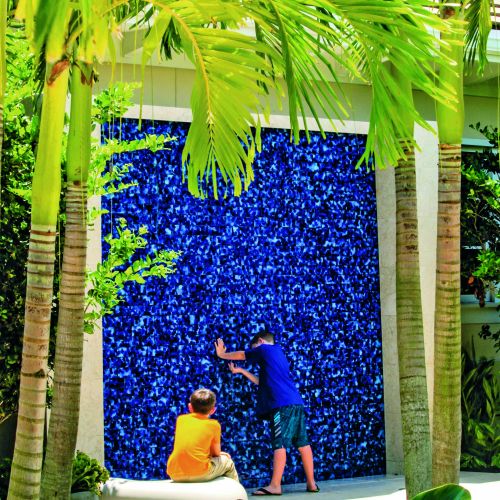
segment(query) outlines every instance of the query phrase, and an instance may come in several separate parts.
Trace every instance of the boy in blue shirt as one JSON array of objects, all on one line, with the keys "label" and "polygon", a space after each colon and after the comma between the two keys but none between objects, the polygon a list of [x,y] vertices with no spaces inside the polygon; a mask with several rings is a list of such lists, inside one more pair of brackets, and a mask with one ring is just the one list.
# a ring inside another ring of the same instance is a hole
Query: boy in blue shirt
[{"label": "boy in blue shirt", "polygon": [[[294,446],[299,449],[305,472],[308,492],[320,492],[314,478],[314,468],[312,451],[308,441],[305,423],[304,410],[304,403],[291,378],[288,362],[280,346],[274,344],[274,336],[265,330],[252,337],[251,349],[243,351],[227,352],[223,340],[219,338],[215,343],[216,353],[219,358],[230,361],[229,366],[232,373],[241,373],[258,386],[256,414],[261,418],[269,419],[271,426],[271,436],[274,453],[272,478],[270,484],[255,491],[253,496],[281,495],[281,481],[286,463],[286,448]],[[231,361],[245,360],[259,364],[259,377],[242,368],[237,366]]]}]

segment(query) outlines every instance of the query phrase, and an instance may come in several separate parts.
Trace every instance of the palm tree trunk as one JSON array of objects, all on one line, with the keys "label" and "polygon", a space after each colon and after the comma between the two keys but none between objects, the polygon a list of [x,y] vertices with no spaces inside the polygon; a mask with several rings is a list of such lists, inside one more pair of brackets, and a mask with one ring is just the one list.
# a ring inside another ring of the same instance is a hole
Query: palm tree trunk
[{"label": "palm tree trunk", "polygon": [[[461,181],[461,144],[464,121],[463,98],[463,45],[456,42],[463,42],[463,33],[442,36],[449,41],[454,42],[448,54],[458,65],[454,68],[442,69],[440,73],[440,83],[454,89],[458,101],[454,109],[437,102],[437,116],[439,139],[439,162],[436,285],[435,320],[435,342],[433,444],[433,484],[436,486],[447,483],[458,483],[459,477],[461,430],[461,322],[460,299],[460,211]],[[448,5],[442,10],[442,15],[455,24],[463,20],[463,11],[458,7],[452,7]]]},{"label": "palm tree trunk", "polygon": [[[401,138],[401,142],[406,158],[399,161],[395,171],[396,205],[396,286],[397,332],[401,409],[403,438],[404,464],[406,491],[409,499],[424,490],[429,489],[432,483],[432,458],[430,432],[423,324],[421,298],[417,201],[415,159],[414,147],[406,140],[413,137],[413,121],[410,115],[402,112],[402,119],[406,121],[407,137]],[[396,70],[394,72],[399,82],[400,91],[405,93],[409,101],[413,102],[411,83]]]},{"label": "palm tree trunk", "polygon": [[400,160],[395,170],[396,190],[396,297],[398,354],[402,424],[403,429],[404,470],[407,495],[411,498],[420,492],[430,488],[432,483],[432,456],[430,435],[429,412],[421,298],[416,187],[415,157],[413,148],[405,150],[406,160]]},{"label": "palm tree trunk", "polygon": [[58,323],[55,364],[54,393],[42,483],[41,499],[69,498],[72,478],[72,462],[75,451],[78,427],[83,350],[83,337],[87,235],[86,227],[87,207],[87,183],[90,154],[92,77],[92,66],[81,63],[73,65],[71,81],[71,113],[68,143],[67,166],[68,187],[66,197],[66,219]]},{"label": "palm tree trunk", "polygon": [[461,429],[461,338],[460,285],[460,197],[461,175],[461,144],[440,144],[438,194],[438,218],[437,231],[438,239],[436,273],[435,352],[433,450],[433,482],[435,486],[447,483],[458,483],[459,477]]},{"label": "palm tree trunk", "polygon": [[31,228],[28,259],[24,334],[20,386],[19,410],[14,453],[9,487],[8,500],[38,498],[39,494],[42,463],[46,394],[48,367],[47,363],[48,353],[51,309],[53,296],[53,284],[55,253],[55,242],[61,183],[60,164],[65,105],[69,71],[68,62],[61,61],[48,67],[44,91],[39,144],[33,179]]}]

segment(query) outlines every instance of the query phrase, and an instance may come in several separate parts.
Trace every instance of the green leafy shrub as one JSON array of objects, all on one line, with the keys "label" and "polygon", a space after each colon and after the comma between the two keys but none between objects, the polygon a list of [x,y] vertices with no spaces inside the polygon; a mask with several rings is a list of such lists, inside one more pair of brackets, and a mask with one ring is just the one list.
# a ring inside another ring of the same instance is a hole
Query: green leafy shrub
[{"label": "green leafy shrub", "polygon": [[[77,451],[76,455],[73,460],[72,484],[71,489],[71,493],[86,492],[92,492],[100,496],[101,494],[101,485],[109,479],[109,471],[97,461],[81,451]],[[7,498],[11,466],[11,458],[0,458],[0,500],[4,500]]]},{"label": "green leafy shrub", "polygon": [[[125,218],[120,217],[113,221],[116,233],[107,235],[103,238],[109,246],[107,258],[97,265],[96,269],[87,273],[88,290],[86,300],[85,323],[85,332],[90,334],[94,332],[98,320],[111,312],[123,299],[121,292],[127,282],[145,283],[145,279],[151,277],[164,278],[175,271],[175,259],[179,257],[179,252],[163,250],[157,251],[143,257],[138,257],[137,254],[148,247],[147,237],[148,227],[142,226],[137,230],[131,230]],[[125,183],[121,180],[128,172],[128,165],[108,167],[114,156],[124,152],[131,152],[146,149],[155,152],[165,148],[165,143],[174,139],[163,136],[148,135],[143,139],[128,141],[120,141],[108,138],[103,145],[93,145],[89,175],[89,196],[105,196],[125,190],[136,183]],[[89,228],[95,219],[108,211],[100,209],[89,210],[88,218]]]},{"label": "green leafy shrub", "polygon": [[96,321],[107,314],[111,314],[115,307],[124,300],[122,290],[127,282],[135,282],[143,284],[148,277],[166,278],[168,274],[175,273],[175,259],[181,254],[178,252],[161,250],[142,258],[136,256],[137,251],[148,247],[148,241],[144,238],[148,231],[145,226],[141,226],[137,232],[127,228],[127,221],[123,218],[117,218],[116,223],[117,236],[113,237],[110,233],[104,239],[110,246],[107,258],[97,266],[96,270],[88,273],[88,280],[90,287],[87,297],[87,307],[85,315],[85,332],[93,333]]},{"label": "green leafy shrub", "polygon": [[17,194],[30,186],[38,134],[38,120],[32,109],[37,98],[32,76],[34,69],[34,62],[22,30],[9,27],[7,35],[7,61],[6,72],[7,84],[5,90],[3,116],[4,130],[2,154],[2,164],[0,208],[0,330],[1,334],[0,351],[0,422],[17,410],[20,365],[22,345],[21,341],[24,324],[24,297],[26,286],[26,266],[29,236],[30,204]]},{"label": "green leafy shrub", "polygon": [[475,358],[474,345],[471,357],[466,352],[462,352],[462,440],[461,469],[466,470],[500,471],[500,439],[498,435],[496,417],[499,401],[499,390],[495,372],[495,361],[482,358],[478,362]]},{"label": "green leafy shrub", "polygon": [[500,280],[500,175],[499,150],[500,138],[498,128],[490,126],[483,127],[478,123],[470,127],[483,135],[489,142],[492,147],[476,152],[464,152],[462,159],[462,192],[461,225],[462,253],[461,257],[462,267],[462,293],[469,293],[473,291],[483,307],[485,289],[488,285],[495,286]]},{"label": "green leafy shrub", "polygon": [[108,470],[95,459],[78,450],[73,461],[72,482],[71,493],[86,492],[92,492],[99,496],[101,495],[101,486],[110,478]]}]

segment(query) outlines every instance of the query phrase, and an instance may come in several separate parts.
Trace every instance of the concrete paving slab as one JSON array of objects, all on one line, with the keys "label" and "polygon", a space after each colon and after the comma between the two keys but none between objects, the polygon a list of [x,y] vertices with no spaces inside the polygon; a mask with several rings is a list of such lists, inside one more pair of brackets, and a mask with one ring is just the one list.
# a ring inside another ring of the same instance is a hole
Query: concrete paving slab
[{"label": "concrete paving slab", "polygon": [[[358,499],[369,500],[406,500],[406,495],[403,476],[387,475],[385,476],[375,476],[359,478],[342,479],[329,481],[319,482],[321,491],[317,493],[307,493],[305,484],[283,485],[283,495],[292,500],[354,500]],[[500,473],[488,473],[462,472],[460,478],[460,484],[470,491],[473,500],[500,500]],[[249,498],[254,489],[248,489]]]}]

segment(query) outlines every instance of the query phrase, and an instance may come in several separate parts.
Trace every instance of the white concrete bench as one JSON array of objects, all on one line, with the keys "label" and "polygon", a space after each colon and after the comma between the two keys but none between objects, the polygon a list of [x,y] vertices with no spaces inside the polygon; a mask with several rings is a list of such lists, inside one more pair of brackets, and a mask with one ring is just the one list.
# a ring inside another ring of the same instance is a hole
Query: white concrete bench
[{"label": "white concrete bench", "polygon": [[118,498],[122,500],[242,500],[248,500],[247,493],[241,484],[234,480],[226,477],[220,477],[208,482],[192,483],[184,483],[174,482],[170,480],[146,480],[142,481],[116,478],[112,478],[105,483],[102,490],[102,499],[106,500]]}]

